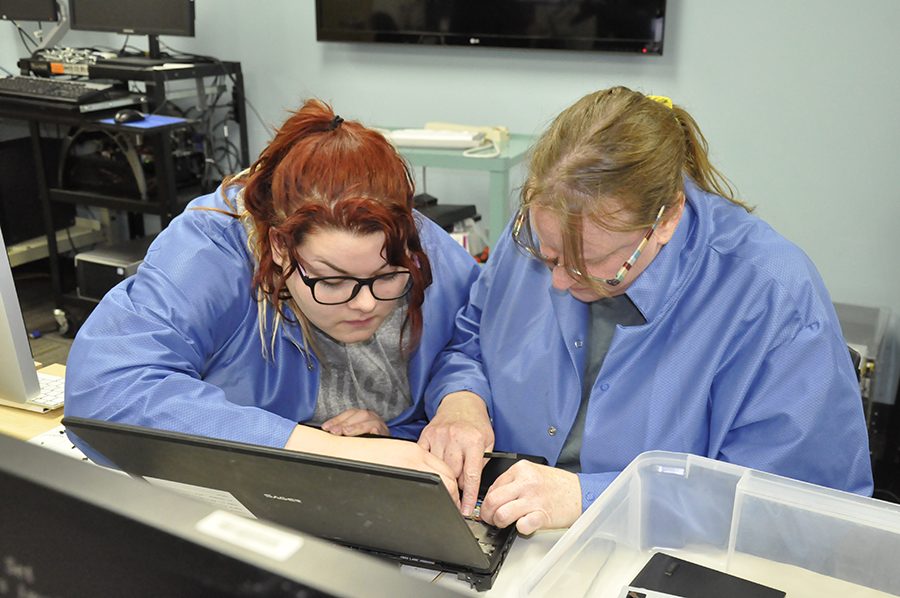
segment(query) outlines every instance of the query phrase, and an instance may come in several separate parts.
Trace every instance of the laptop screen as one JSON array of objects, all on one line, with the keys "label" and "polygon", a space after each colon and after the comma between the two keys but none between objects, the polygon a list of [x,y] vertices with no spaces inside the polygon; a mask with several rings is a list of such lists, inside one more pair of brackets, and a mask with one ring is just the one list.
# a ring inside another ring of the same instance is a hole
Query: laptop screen
[{"label": "laptop screen", "polygon": [[[486,572],[495,570],[502,558],[486,555],[436,474],[169,432],[121,424],[68,417],[62,421],[70,433],[127,472],[154,483],[164,479],[166,484],[186,485],[197,493],[212,491],[210,495],[236,512],[241,511],[343,544],[387,555],[415,564],[425,564],[452,571],[471,570]],[[513,529],[503,530],[504,535],[513,537]]]}]

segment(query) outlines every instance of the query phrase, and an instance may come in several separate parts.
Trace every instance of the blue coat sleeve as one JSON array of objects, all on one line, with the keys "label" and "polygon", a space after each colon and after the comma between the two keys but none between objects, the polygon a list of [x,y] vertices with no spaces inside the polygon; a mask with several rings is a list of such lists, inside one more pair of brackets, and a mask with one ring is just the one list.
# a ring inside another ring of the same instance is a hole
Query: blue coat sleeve
[{"label": "blue coat sleeve", "polygon": [[724,365],[715,379],[712,392],[723,397],[732,389],[747,381],[747,389],[740,402],[721,400],[713,403],[710,426],[710,446],[719,448],[711,457],[850,492],[871,496],[873,488],[869,451],[859,388],[846,345],[832,322],[816,319],[796,323],[797,330],[791,338],[773,347],[746,374],[735,370],[741,366],[739,356]]},{"label": "blue coat sleeve", "polygon": [[252,397],[242,405],[229,401],[222,389],[203,380],[205,368],[238,328],[255,327],[257,315],[250,294],[251,261],[244,247],[239,223],[220,224],[228,216],[207,211],[197,211],[179,216],[154,242],[137,274],[109,292],[82,327],[71,349],[67,367],[65,415],[108,420],[270,446],[283,446],[296,423],[255,405]]},{"label": "blue coat sleeve", "polygon": [[454,331],[455,316],[467,300],[471,286],[478,276],[480,267],[471,255],[445,231],[434,222],[416,212],[416,219],[423,248],[429,259],[432,275],[432,284],[426,290],[422,308],[423,328],[420,342],[410,359],[408,371],[411,391],[416,408],[416,419],[406,417],[402,423],[390,426],[391,435],[398,438],[417,439],[426,424],[424,402],[427,389],[431,383],[439,384],[446,372],[435,366],[441,353],[450,341]]},{"label": "blue coat sleeve", "polygon": [[[433,283],[426,293],[426,301],[423,313],[423,339],[417,355],[410,367],[411,387],[418,388],[420,380],[416,366],[421,366],[422,372],[421,380],[427,418],[434,416],[430,398],[444,388],[455,386],[458,375],[456,365],[447,361],[446,348],[453,343],[456,333],[457,314],[466,306],[471,289],[481,273],[481,267],[467,251],[436,224],[422,217],[423,222],[420,226],[423,245],[431,263]],[[416,432],[416,437],[421,431],[421,426]]]},{"label": "blue coat sleeve", "polygon": [[[716,374],[710,389],[708,457],[788,477],[867,496],[872,496],[873,484],[865,427],[858,424],[863,420],[859,390],[845,344],[828,320],[797,324],[798,331],[760,357],[751,354],[751,345],[735,352]],[[621,471],[578,473],[582,489],[582,505],[585,510],[593,503]]]},{"label": "blue coat sleeve", "polygon": [[[841,331],[824,283],[804,254],[761,222],[721,199],[689,196],[690,202],[673,239],[628,289],[629,296],[646,317],[646,325],[618,328],[591,391],[581,450],[582,506],[587,508],[628,464],[643,451],[658,450],[692,453],[851,492],[871,494],[872,483],[865,424],[858,387]],[[567,294],[552,290],[548,273],[541,264],[518,254],[507,230],[458,317],[454,341],[441,358],[452,374],[428,396],[430,414],[447,392],[469,388],[482,395],[489,405],[498,449],[542,455],[554,465],[575,420],[583,389],[581,349],[587,324],[584,306]]]},{"label": "blue coat sleeve", "polygon": [[[490,301],[502,301],[502,298],[493,296],[491,283],[496,274],[497,266],[505,261],[504,257],[511,249],[511,243],[500,242],[496,247],[487,264],[483,267],[468,296],[468,300],[456,316],[454,333],[451,342],[436,360],[434,365],[432,381],[426,392],[426,410],[429,418],[433,417],[444,397],[452,392],[469,391],[483,398],[489,414],[493,418],[491,387],[485,372],[481,347],[481,326],[482,308]],[[502,234],[501,239],[509,236],[508,225]]]}]

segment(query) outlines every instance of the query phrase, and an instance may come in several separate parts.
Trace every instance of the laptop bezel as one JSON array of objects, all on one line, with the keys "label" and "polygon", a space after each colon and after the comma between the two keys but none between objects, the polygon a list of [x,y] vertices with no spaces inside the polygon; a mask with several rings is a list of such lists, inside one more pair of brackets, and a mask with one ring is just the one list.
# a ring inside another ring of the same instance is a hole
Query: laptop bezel
[{"label": "laptop bezel", "polygon": [[[230,441],[124,424],[66,416],[62,422],[81,442],[81,449],[94,450],[132,476],[165,479],[212,488],[216,483],[209,483],[207,458],[200,456],[194,466],[186,461],[184,451],[194,451],[194,458],[202,454],[197,451],[212,451],[219,460],[262,459],[330,469],[334,471],[397,480],[406,485],[406,491],[422,494],[429,487],[427,500],[414,501],[404,506],[408,509],[427,508],[441,520],[444,541],[455,541],[458,549],[468,553],[453,559],[441,558],[415,550],[404,551],[387,548],[371,535],[350,538],[309,529],[280,517],[274,503],[261,508],[259,503],[244,505],[255,515],[350,547],[396,560],[401,563],[455,573],[479,589],[489,589],[515,536],[515,526],[498,531],[498,547],[491,556],[482,552],[477,540],[447,493],[439,476],[433,473]],[[217,483],[218,489],[234,494],[236,481],[227,479],[227,475],[236,475],[234,469],[219,468],[225,477]],[[135,441],[156,446],[156,454],[146,446],[137,451],[133,445]],[[395,511],[389,516],[413,520],[408,511],[404,514]],[[427,533],[415,525],[408,530],[414,534]],[[301,488],[295,495],[307,496]],[[466,541],[471,548],[459,548]],[[396,510],[403,509],[404,505],[396,504]],[[387,500],[388,509],[395,504]],[[247,496],[241,496],[242,503],[247,501]],[[284,496],[288,503],[293,496]]]}]

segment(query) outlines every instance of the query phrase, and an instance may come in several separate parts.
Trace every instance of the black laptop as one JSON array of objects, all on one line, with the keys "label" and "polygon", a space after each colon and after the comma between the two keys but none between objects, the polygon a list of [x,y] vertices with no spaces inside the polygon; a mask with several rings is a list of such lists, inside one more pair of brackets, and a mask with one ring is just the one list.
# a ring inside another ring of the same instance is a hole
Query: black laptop
[{"label": "black laptop", "polygon": [[[189,435],[103,421],[67,417],[62,421],[68,432],[73,433],[89,447],[131,475],[214,490],[209,495],[226,508],[244,508],[253,516],[414,566],[452,572],[479,590],[489,590],[516,535],[514,526],[500,529],[461,515],[437,474]],[[486,467],[485,476],[506,468]],[[491,480],[486,479],[481,489],[488,487]]]}]

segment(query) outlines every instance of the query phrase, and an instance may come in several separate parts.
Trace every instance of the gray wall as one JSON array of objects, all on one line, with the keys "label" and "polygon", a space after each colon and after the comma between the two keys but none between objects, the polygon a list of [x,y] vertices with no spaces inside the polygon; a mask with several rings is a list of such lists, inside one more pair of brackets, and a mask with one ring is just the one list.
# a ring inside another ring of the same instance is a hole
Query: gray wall
[{"label": "gray wall", "polygon": [[[650,93],[669,95],[692,112],[708,137],[714,162],[734,181],[741,197],[758,207],[757,213],[812,256],[836,301],[888,307],[900,314],[900,274],[891,241],[900,221],[897,141],[900,137],[900,69],[895,58],[900,54],[900,3],[896,0],[754,0],[669,0],[664,57],[469,48],[396,47],[316,42],[313,0],[197,0],[197,38],[162,38],[174,47],[243,62],[249,99],[267,123],[276,124],[305,97],[315,96],[331,101],[341,115],[375,124],[420,126],[429,119],[504,125],[519,133],[538,133],[557,112],[588,91],[620,83]],[[447,203],[478,203],[485,214],[486,175],[428,171],[428,190]],[[12,70],[22,49],[8,23],[0,23],[0,65]],[[68,45],[99,43],[120,46],[124,37],[72,32],[62,41]],[[251,147],[257,153],[270,133],[252,116]],[[516,185],[521,181],[523,169],[514,172]]]}]

